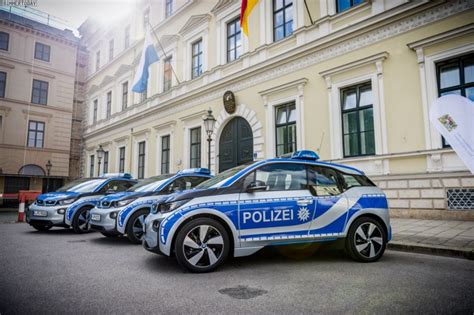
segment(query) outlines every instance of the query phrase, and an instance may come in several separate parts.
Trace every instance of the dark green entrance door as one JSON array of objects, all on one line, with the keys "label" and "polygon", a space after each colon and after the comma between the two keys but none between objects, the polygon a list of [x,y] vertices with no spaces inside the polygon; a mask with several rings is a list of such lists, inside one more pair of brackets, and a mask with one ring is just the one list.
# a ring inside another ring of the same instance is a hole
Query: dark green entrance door
[{"label": "dark green entrance door", "polygon": [[252,130],[248,122],[244,118],[236,117],[229,121],[223,130],[219,142],[219,172],[221,172],[228,169],[248,162],[253,160],[253,135]]}]

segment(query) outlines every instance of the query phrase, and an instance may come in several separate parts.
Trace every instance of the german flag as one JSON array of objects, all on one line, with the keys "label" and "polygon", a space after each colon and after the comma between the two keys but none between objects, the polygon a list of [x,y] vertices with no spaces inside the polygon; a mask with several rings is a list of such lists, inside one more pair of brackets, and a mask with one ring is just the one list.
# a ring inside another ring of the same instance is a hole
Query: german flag
[{"label": "german flag", "polygon": [[251,12],[259,0],[242,0],[241,11],[240,21],[241,27],[245,35],[248,36],[248,19]]}]

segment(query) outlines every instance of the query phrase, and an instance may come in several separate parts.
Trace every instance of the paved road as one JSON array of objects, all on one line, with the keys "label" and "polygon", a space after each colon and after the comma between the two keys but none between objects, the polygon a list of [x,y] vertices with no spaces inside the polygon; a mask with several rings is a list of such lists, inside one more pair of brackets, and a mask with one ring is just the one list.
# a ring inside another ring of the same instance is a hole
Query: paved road
[{"label": "paved road", "polygon": [[297,260],[265,251],[249,257],[231,260],[216,272],[207,274],[191,274],[182,272],[174,260],[149,253],[140,246],[131,245],[125,239],[108,239],[96,233],[77,235],[67,230],[53,230],[47,233],[36,232],[25,224],[0,224],[0,313],[141,313],[245,313],[384,313],[392,312],[453,313],[457,312],[472,314],[474,309],[474,261],[389,251],[378,263],[368,264],[355,263],[338,253],[330,252],[319,253],[308,258]]}]

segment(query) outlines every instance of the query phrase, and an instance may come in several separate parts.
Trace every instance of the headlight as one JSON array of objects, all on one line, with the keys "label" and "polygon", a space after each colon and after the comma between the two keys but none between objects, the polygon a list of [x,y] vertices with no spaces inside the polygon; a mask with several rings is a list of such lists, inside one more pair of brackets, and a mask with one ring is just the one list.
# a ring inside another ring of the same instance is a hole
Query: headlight
[{"label": "headlight", "polygon": [[173,211],[178,208],[187,203],[190,199],[184,199],[186,200],[181,200],[173,202],[167,203],[163,203],[159,205],[159,212],[163,213],[167,213]]},{"label": "headlight", "polygon": [[129,204],[135,200],[137,199],[126,199],[124,200],[118,201],[115,203],[117,207],[121,207],[125,206]]},{"label": "headlight", "polygon": [[75,198],[72,198],[68,199],[60,200],[58,203],[61,205],[68,205],[72,203],[76,200]]}]

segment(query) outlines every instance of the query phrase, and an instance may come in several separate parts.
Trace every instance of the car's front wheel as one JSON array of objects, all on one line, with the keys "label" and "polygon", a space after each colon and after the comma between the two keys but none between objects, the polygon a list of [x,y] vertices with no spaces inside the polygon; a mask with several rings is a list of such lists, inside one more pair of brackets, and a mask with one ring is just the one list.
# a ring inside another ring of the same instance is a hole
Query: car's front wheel
[{"label": "car's front wheel", "polygon": [[79,209],[74,216],[72,223],[72,227],[75,233],[80,233],[78,234],[84,233],[88,231],[88,227],[87,226],[89,221],[90,213],[91,208],[85,207],[80,209]]},{"label": "car's front wheel", "polygon": [[216,220],[209,218],[198,218],[187,223],[178,233],[175,244],[175,253],[179,264],[186,269],[192,272],[200,273],[212,271],[224,262],[228,255],[230,248],[229,236],[225,228]]},{"label": "car's front wheel", "polygon": [[378,260],[384,253],[386,246],[386,236],[382,225],[375,219],[367,217],[363,217],[354,221],[349,230],[346,241],[346,250],[350,257],[357,261],[364,262],[373,262]]},{"label": "car's front wheel", "polygon": [[143,210],[139,210],[132,215],[128,221],[126,230],[127,232],[127,236],[130,241],[131,242],[135,244],[141,244],[142,242],[144,231],[143,233],[143,228],[146,216],[150,213],[148,209],[141,209]]}]

